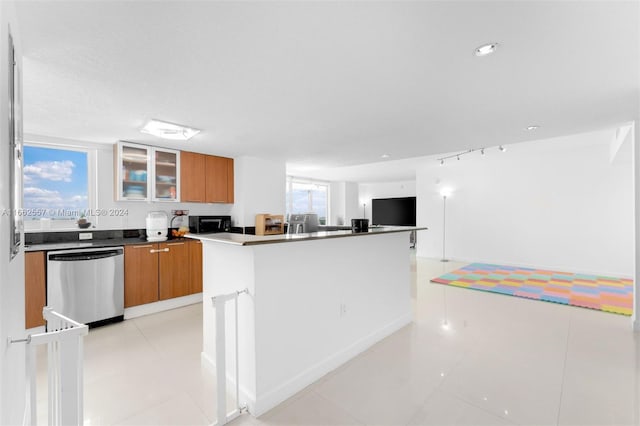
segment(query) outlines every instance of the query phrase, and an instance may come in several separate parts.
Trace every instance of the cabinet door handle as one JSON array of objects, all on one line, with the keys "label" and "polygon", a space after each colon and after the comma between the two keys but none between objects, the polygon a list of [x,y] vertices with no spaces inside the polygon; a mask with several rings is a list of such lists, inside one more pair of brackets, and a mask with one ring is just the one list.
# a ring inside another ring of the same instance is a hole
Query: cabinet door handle
[{"label": "cabinet door handle", "polygon": [[144,248],[153,247],[153,245],[131,245],[131,247],[136,249],[140,248]]},{"label": "cabinet door handle", "polygon": [[156,249],[158,250],[154,249],[150,250],[150,253],[168,252],[171,250],[169,248],[165,248],[163,249]]},{"label": "cabinet door handle", "polygon": [[184,242],[181,242],[177,243],[167,243],[168,246],[182,245],[186,244]]}]

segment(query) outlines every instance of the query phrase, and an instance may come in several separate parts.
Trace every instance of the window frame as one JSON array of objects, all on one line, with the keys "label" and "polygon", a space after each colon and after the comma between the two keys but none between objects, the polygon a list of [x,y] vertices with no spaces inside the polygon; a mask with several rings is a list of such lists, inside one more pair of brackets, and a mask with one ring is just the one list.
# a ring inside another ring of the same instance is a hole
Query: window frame
[{"label": "window frame", "polygon": [[[286,180],[286,189],[285,193],[286,197],[286,207],[287,221],[289,216],[289,215],[293,213],[293,198],[289,195],[292,191],[292,184],[295,183],[322,186],[326,187],[326,212],[325,225],[329,225],[331,216],[331,205],[330,198],[331,185],[329,181],[324,181],[298,177],[287,175]],[[307,203],[309,210],[303,213],[315,212],[312,210],[313,200],[310,192]]]},{"label": "window frame", "polygon": [[[96,148],[79,145],[56,142],[38,141],[27,138],[24,139],[23,146],[23,152],[27,147],[32,147],[52,149],[81,152],[86,153],[87,157],[87,210],[92,211],[96,211],[97,201],[97,150]],[[49,226],[44,228],[43,223],[40,219],[36,220],[23,220],[25,232],[74,231],[79,229],[76,222],[77,218],[51,221]],[[99,219],[98,217],[92,217],[92,228],[97,228]],[[24,180],[24,163],[22,179]]]}]

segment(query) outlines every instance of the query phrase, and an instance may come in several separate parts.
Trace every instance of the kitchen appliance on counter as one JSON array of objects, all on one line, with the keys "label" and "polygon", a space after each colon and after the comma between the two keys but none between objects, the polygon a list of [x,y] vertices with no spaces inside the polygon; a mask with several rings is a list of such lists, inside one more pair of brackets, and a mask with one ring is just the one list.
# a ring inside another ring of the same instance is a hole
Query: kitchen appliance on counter
[{"label": "kitchen appliance on counter", "polygon": [[292,214],[289,216],[288,229],[287,233],[293,234],[318,232],[318,218],[317,214],[313,213],[307,213],[305,214]]},{"label": "kitchen appliance on counter", "polygon": [[51,251],[47,252],[47,305],[57,312],[74,320],[89,325],[90,327],[123,320],[124,312],[124,268],[123,264],[124,252],[123,247],[108,247],[106,248],[94,248]]},{"label": "kitchen appliance on counter", "polygon": [[360,218],[358,219],[351,219],[351,230],[355,233],[368,232],[369,226],[369,220]]},{"label": "kitchen appliance on counter", "polygon": [[167,240],[168,224],[168,217],[166,213],[162,211],[152,211],[147,214],[146,220],[146,229],[147,241],[154,242],[164,241]]},{"label": "kitchen appliance on counter", "polygon": [[189,216],[189,231],[192,233],[208,233],[229,232],[231,228],[231,216]]}]

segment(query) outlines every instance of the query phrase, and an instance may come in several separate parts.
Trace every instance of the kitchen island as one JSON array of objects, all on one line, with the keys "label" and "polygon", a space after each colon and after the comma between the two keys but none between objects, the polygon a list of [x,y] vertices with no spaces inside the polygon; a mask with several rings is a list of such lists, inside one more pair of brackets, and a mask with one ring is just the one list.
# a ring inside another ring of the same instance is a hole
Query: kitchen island
[{"label": "kitchen island", "polygon": [[[211,301],[213,297],[247,289],[247,293],[238,295],[238,342],[240,405],[246,405],[253,416],[261,415],[411,321],[409,232],[419,228],[409,227],[372,228],[369,232],[331,231],[306,234],[259,236],[226,233],[186,235],[203,241],[203,363],[211,367],[215,366],[215,309]],[[226,313],[226,343],[227,377],[235,377],[235,340],[233,304],[229,302]]]}]

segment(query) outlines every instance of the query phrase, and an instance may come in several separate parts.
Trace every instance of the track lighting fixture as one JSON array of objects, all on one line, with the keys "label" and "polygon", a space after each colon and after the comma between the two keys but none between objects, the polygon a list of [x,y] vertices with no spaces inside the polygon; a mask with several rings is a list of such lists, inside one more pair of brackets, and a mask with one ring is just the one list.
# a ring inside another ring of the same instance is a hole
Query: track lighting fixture
[{"label": "track lighting fixture", "polygon": [[[480,154],[484,156],[485,154],[485,149],[487,148],[482,147],[484,148],[475,148],[454,154],[443,157],[437,159],[438,162],[439,160],[440,165],[444,165],[445,161],[445,160],[455,158],[460,161],[460,157],[466,154],[468,154],[476,151],[480,151]],[[505,152],[506,148],[502,145],[501,144],[498,148],[500,152]]]}]

